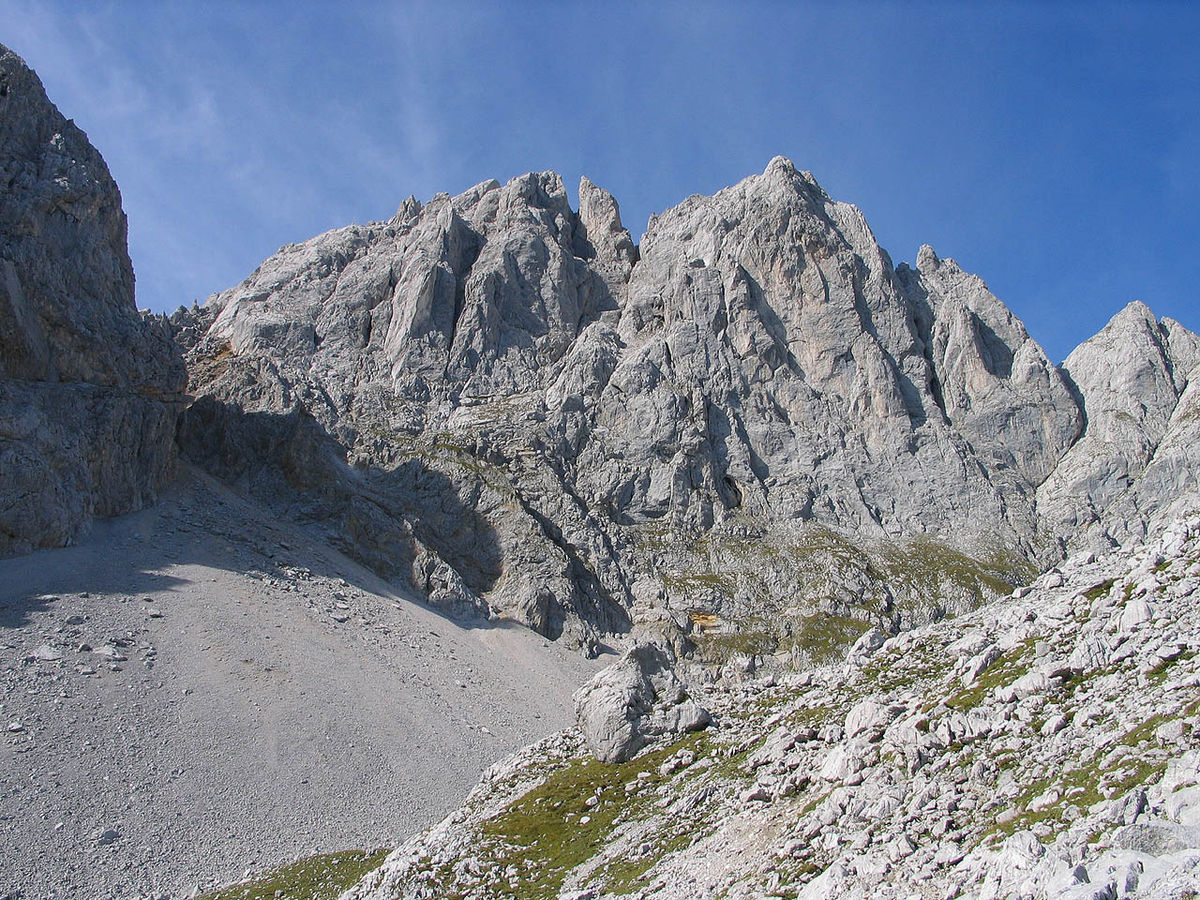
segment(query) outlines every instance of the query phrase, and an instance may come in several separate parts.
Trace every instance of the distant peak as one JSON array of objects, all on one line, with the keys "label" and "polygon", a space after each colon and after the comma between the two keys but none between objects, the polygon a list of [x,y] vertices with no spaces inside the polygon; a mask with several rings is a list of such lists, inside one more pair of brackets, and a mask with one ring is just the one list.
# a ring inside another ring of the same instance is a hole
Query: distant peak
[{"label": "distant peak", "polygon": [[587,176],[581,176],[579,184],[579,215],[589,233],[601,230],[618,234],[624,230],[621,221],[618,203],[610,192],[592,182]]},{"label": "distant peak", "polygon": [[793,176],[798,173],[793,161],[781,155],[777,155],[770,160],[763,174],[769,176],[777,174],[789,177]]},{"label": "distant peak", "polygon": [[1158,319],[1150,308],[1143,301],[1135,300],[1129,303],[1112,318],[1106,327],[1133,325],[1144,323],[1153,327],[1158,326]]},{"label": "distant peak", "polygon": [[919,249],[916,262],[918,270],[924,273],[935,271],[941,265],[941,260],[931,245],[927,244],[923,244]]},{"label": "distant peak", "polygon": [[1136,315],[1142,317],[1149,317],[1157,320],[1149,306],[1140,300],[1134,300],[1128,303],[1118,315]]},{"label": "distant peak", "polygon": [[423,208],[422,204],[414,195],[410,194],[399,206],[396,213],[395,218],[402,222],[413,220],[419,216]]},{"label": "distant peak", "polygon": [[561,195],[565,196],[565,188],[561,176],[556,172],[548,170],[543,172],[532,172],[512,178],[505,187],[514,189],[518,194],[524,195],[530,193],[542,192],[551,196]]},{"label": "distant peak", "polygon": [[760,178],[769,185],[779,185],[819,201],[829,201],[829,197],[810,171],[798,169],[790,159],[780,155],[772,158]]}]

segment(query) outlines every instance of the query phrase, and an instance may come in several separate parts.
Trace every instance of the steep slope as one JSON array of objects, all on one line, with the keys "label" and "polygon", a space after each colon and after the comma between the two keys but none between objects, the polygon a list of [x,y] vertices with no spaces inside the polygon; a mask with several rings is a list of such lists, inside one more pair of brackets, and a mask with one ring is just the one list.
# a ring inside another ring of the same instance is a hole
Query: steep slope
[{"label": "steep slope", "polygon": [[[830,199],[811,176],[779,157],[763,172],[709,198],[694,197],[651,221],[623,306],[619,334],[627,348],[607,393],[598,400],[602,436],[593,441],[595,494],[606,481],[620,492],[628,477],[609,459],[629,459],[631,468],[649,468],[649,484],[672,485],[673,494],[630,492],[619,512],[656,502],[643,516],[671,514],[703,527],[739,508],[769,520],[812,520],[875,536],[952,535],[964,545],[1018,547],[1034,531],[1026,495],[1034,481],[1027,477],[994,482],[986,465],[945,410],[939,384],[969,364],[943,353],[935,362],[931,336],[920,327],[948,329],[949,304],[921,306],[908,297],[858,209]],[[1045,429],[1009,437],[1025,453],[1050,453],[1073,438],[1072,403],[1041,351],[1029,340],[1028,353],[1043,365],[1047,390],[1024,398],[1030,407],[1044,407]],[[986,415],[989,388],[1011,374],[978,367],[977,416]],[[638,408],[665,409],[675,397],[679,412],[671,421],[640,420]],[[620,438],[634,446],[652,441],[658,457],[632,454]],[[1045,467],[1031,466],[1035,480]]]},{"label": "steep slope", "polygon": [[[695,197],[652,219],[641,248],[634,247],[612,196],[583,179],[577,214],[553,172],[481,184],[458,196],[406,201],[391,221],[338,230],[280,250],[241,285],[173,318],[199,399],[181,423],[180,443],[189,458],[311,526],[388,577],[410,583],[445,609],[502,615],[585,647],[636,620],[690,642],[696,613],[744,630],[747,618],[779,619],[781,598],[793,597],[786,628],[767,627],[772,642],[786,644],[820,614],[842,616],[850,630],[928,619],[996,595],[1058,552],[1039,530],[1035,493],[1083,429],[1083,412],[1064,376],[982,282],[925,248],[915,269],[894,269],[857,208],[831,200],[810,175],[777,157],[765,171],[711,197]],[[800,565],[812,544],[848,549],[827,554],[851,566]],[[904,577],[883,577],[871,558],[911,560]]]},{"label": "steep slope", "polygon": [[1003,478],[1008,470],[1027,484],[1039,485],[1054,471],[1061,457],[1082,432],[1083,420],[1067,381],[1008,308],[976,276],[963,272],[953,260],[941,260],[927,244],[919,250],[915,273],[902,263],[896,272],[915,308],[918,327],[936,378],[934,388],[945,415],[987,467],[991,478]]},{"label": "steep slope", "polygon": [[557,175],[518,178],[503,188],[489,181],[455,198],[440,194],[424,206],[410,200],[389,223],[347,228],[280,251],[240,287],[212,299],[201,315],[216,318],[191,353],[193,389],[202,396],[183,421],[179,438],[186,454],[221,475],[324,525],[331,539],[389,576],[406,579],[447,608],[486,608],[479,596],[487,595],[496,609],[544,633],[562,634],[568,609],[590,622],[573,636],[588,645],[592,626],[608,631],[626,628],[625,585],[605,522],[563,485],[541,438],[545,391],[581,328],[616,311],[610,287],[626,274],[634,251],[606,194],[584,188],[591,223],[575,217]]},{"label": "steep slope", "polygon": [[1195,513],[1167,528],[1153,544],[1101,557],[1078,555],[1013,595],[979,611],[890,639],[860,642],[841,665],[696,695],[716,717],[716,727],[673,744],[653,744],[629,762],[610,765],[593,760],[577,730],[542,741],[490,769],[464,807],[400,849],[344,897],[348,900],[448,897],[741,898],[973,897],[977,898],[1192,897],[1200,882],[1200,521]]},{"label": "steep slope", "polygon": [[0,556],[66,543],[78,535],[94,515],[114,515],[150,504],[174,469],[174,428],[187,376],[178,350],[158,323],[144,320],[134,305],[134,277],[126,246],[126,224],[118,191],[103,160],[83,133],[53,107],[36,75],[13,53],[0,45],[0,181],[5,187],[0,212]]},{"label": "steep slope", "polygon": [[596,665],[519,627],[464,627],[449,621],[209,477],[186,467],[157,503],[145,511],[101,521],[74,545],[0,561],[0,897],[113,898],[178,897],[313,853],[387,846],[428,826],[460,802],[487,764],[571,721],[571,691]]}]

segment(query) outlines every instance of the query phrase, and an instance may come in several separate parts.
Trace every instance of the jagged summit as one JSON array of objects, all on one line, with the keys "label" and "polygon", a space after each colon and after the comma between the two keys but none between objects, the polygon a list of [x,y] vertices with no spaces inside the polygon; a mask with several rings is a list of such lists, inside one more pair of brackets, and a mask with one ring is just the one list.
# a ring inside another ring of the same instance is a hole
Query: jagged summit
[{"label": "jagged summit", "polygon": [[[916,263],[917,269],[923,273],[928,273],[936,270],[940,264],[941,260],[932,246],[928,244],[922,244],[918,251]],[[906,266],[903,262],[901,265]]]},{"label": "jagged summit", "polygon": [[790,159],[781,155],[777,155],[770,160],[763,172],[762,177],[768,180],[777,180],[785,184],[794,184],[798,180],[816,190],[821,196],[827,196],[819,184],[811,171],[798,169]]},{"label": "jagged summit", "polygon": [[[493,610],[551,634],[629,628],[631,609],[682,604],[740,619],[773,595],[801,596],[798,606],[896,622],[899,608],[889,588],[869,615],[853,597],[820,601],[777,567],[764,586],[738,575],[710,590],[680,589],[645,542],[656,532],[713,535],[712,552],[672,564],[701,573],[746,566],[724,557],[727,536],[740,532],[795,545],[804,529],[827,527],[869,542],[925,540],[989,563],[1000,578],[1016,578],[1022,564],[1044,565],[1084,528],[1105,541],[1106,510],[1123,497],[1135,523],[1152,519],[1160,493],[1133,490],[1190,378],[1190,331],[1163,323],[1160,338],[1104,360],[1124,371],[1149,352],[1168,378],[1130,377],[1155,414],[1120,483],[1100,482],[1089,464],[1107,439],[1088,405],[1104,407],[1107,384],[1055,366],[1017,318],[978,278],[924,246],[914,267],[894,267],[857,208],[831,199],[811,175],[778,156],[764,170],[708,197],[696,195],[652,218],[640,245],[634,245],[612,194],[581,178],[579,211],[572,210],[560,175],[540,172],[403,205],[391,223],[334,230],[269,258],[244,284],[212,297],[198,314],[176,319],[190,352],[197,402],[180,434],[190,458],[324,524],[339,541],[390,574],[462,607]],[[279,475],[293,465],[295,437],[253,438],[266,421],[302,421],[335,493]],[[1181,447],[1177,471],[1191,471],[1190,451]],[[468,521],[440,510],[470,509]]]},{"label": "jagged summit", "polygon": [[1159,321],[1145,304],[1135,300],[1118,312],[1100,332],[1074,349],[1061,366],[1077,391],[1087,424],[1086,431],[1062,458],[1052,475],[1039,491],[1039,499],[1044,519],[1059,531],[1081,530],[1109,518],[1109,530],[1116,538],[1145,535],[1150,521],[1157,521],[1189,504],[1195,493],[1196,454],[1181,439],[1194,429],[1186,414],[1185,394],[1195,390],[1200,362],[1200,337],[1170,319]]}]

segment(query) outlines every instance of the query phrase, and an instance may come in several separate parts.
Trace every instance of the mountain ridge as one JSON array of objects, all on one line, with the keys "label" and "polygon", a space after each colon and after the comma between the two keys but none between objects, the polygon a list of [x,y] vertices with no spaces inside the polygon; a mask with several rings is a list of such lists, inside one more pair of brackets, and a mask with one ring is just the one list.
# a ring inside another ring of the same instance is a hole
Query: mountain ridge
[{"label": "mountain ridge", "polygon": [[[94,517],[153,507],[103,525],[76,547],[0,561],[0,668],[6,688],[0,827],[15,837],[2,874],[13,890],[114,896],[209,883],[287,855],[411,832],[441,815],[484,762],[567,720],[572,688],[600,665],[581,658],[628,651],[574,696],[578,728],[557,734],[493,769],[464,807],[406,846],[352,894],[548,896],[830,896],[925,895],[1189,899],[1200,861],[1195,591],[1200,573],[1196,478],[1200,436],[1200,337],[1134,301],[1057,366],[983,281],[927,247],[896,267],[857,207],[832,200],[811,174],[776,156],[763,173],[657,214],[635,245],[612,194],[582,178],[577,212],[552,171],[402,203],[391,221],[344,227],[280,249],[242,283],[166,320],[137,314],[119,193],[96,149],[50,103],[32,71],[0,47],[0,169],[10,182],[0,226],[0,554],[73,543]],[[301,861],[285,870],[347,885],[382,855],[350,852]]]},{"label": "mountain ridge", "polygon": [[[189,444],[189,435],[216,427],[204,404],[250,413],[289,414],[302,407],[327,434],[327,450],[376,483],[415,458],[456,482],[454,503],[473,508],[498,538],[487,572],[463,554],[455,525],[416,511],[396,490],[372,511],[370,527],[332,505],[299,500],[337,541],[369,531],[461,575],[455,607],[487,610],[587,646],[627,626],[636,586],[659,576],[636,560],[644,531],[664,528],[684,535],[786,529],[805,522],[869,540],[932,539],[977,559],[1010,558],[995,571],[1010,580],[1061,557],[1069,539],[1111,546],[1103,511],[1120,496],[1131,531],[1142,533],[1196,463],[1184,445],[1158,480],[1135,490],[1195,365],[1195,335],[1173,322],[1159,325],[1164,339],[1138,347],[1157,354],[1145,379],[1135,377],[1142,357],[1126,351],[1110,361],[1160,414],[1150,427],[1101,414],[1087,436],[1086,402],[1100,409],[1105,388],[1053,364],[1017,317],[978,278],[924,246],[914,265],[893,266],[858,208],[832,200],[811,174],[776,156],[762,174],[652,216],[641,244],[634,245],[613,195],[582,178],[579,211],[571,210],[561,178],[551,171],[483,182],[457,195],[405,201],[390,222],[348,226],[282,249],[244,282],[171,319],[191,361],[198,427],[181,426],[183,452],[215,472],[211,448]],[[1113,441],[1130,445],[1126,480],[1114,494],[1102,470]],[[278,462],[249,455],[250,481],[271,481]],[[710,612],[754,605],[712,595],[699,604]],[[406,535],[403,523],[420,514],[422,534]],[[950,604],[960,610],[985,597],[977,591]],[[540,547],[531,578],[528,546]],[[463,477],[482,500],[463,495]]]}]

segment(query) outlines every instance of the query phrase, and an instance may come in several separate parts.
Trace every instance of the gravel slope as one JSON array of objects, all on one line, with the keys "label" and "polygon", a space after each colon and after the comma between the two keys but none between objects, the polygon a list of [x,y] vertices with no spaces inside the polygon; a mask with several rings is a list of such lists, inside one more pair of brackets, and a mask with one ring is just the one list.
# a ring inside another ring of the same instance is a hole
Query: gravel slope
[{"label": "gravel slope", "polygon": [[463,627],[404,597],[354,563],[263,513],[205,475],[187,470],[164,500],[149,510],[98,524],[80,545],[0,562],[0,897],[127,897],[143,894],[179,895],[316,851],[396,845],[458,804],[486,766],[499,757],[570,722],[570,693],[598,666],[513,626]]}]

